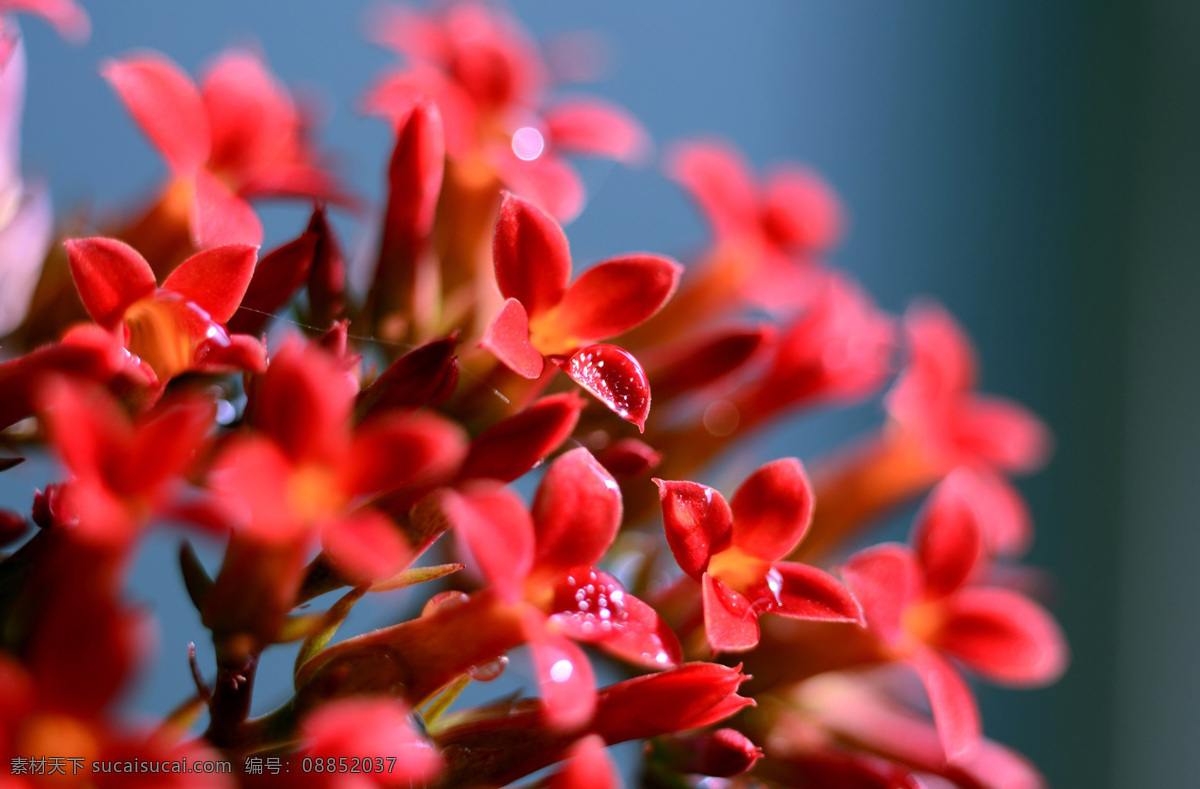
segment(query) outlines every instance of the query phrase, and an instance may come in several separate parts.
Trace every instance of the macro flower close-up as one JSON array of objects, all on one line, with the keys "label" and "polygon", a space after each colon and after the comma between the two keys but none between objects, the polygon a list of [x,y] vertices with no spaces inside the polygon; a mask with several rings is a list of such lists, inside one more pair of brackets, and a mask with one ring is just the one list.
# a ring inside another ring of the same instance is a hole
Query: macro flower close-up
[{"label": "macro flower close-up", "polygon": [[1187,625],[1200,614],[1191,568],[1200,549],[1195,450],[1200,441],[1200,160],[1200,15],[1184,0],[964,4],[941,0],[590,5],[527,0],[297,0],[293,3],[0,0],[0,787],[696,789],[1029,789],[1191,785],[1200,767],[1200,642]]}]

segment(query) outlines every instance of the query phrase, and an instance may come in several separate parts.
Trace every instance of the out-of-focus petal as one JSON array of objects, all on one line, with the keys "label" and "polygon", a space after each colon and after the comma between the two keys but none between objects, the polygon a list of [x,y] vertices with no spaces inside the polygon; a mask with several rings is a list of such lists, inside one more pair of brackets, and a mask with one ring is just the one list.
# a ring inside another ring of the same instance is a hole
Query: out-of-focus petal
[{"label": "out-of-focus petal", "polygon": [[727,718],[756,702],[737,694],[738,687],[749,678],[741,672],[741,667],[731,667],[709,662],[693,662],[663,672],[645,675],[606,687],[599,693],[599,702],[592,729],[611,743],[656,736],[661,734],[710,725]]},{"label": "out-of-focus petal", "polygon": [[617,335],[636,327],[656,313],[669,299],[677,287],[683,267],[668,258],[651,255],[629,255],[602,262],[584,272],[567,289],[554,313],[553,326],[565,337],[578,338],[577,342],[603,339]]},{"label": "out-of-focus petal", "polygon": [[94,478],[103,476],[115,459],[130,449],[134,436],[133,428],[126,414],[119,409],[115,400],[105,392],[93,386],[70,382],[62,378],[53,378],[46,381],[39,398],[41,406],[41,417],[45,422],[50,438],[66,465],[76,476]]},{"label": "out-of-focus petal", "polygon": [[189,219],[192,238],[197,247],[204,248],[231,244],[262,245],[263,231],[260,220],[251,205],[232,191],[223,183],[206,170],[202,169],[196,172],[194,179],[194,196]]},{"label": "out-of-focus petal", "polygon": [[923,569],[927,594],[945,597],[958,589],[966,582],[982,558],[983,539],[976,507],[970,497],[969,471],[961,470],[953,473],[937,486],[917,518],[912,541]]},{"label": "out-of-focus petal", "polygon": [[767,180],[763,202],[764,228],[771,239],[783,247],[803,251],[822,252],[834,245],[841,236],[843,220],[841,208],[832,190],[819,176],[810,170],[793,165],[776,170]]},{"label": "out-of-focus petal", "polygon": [[514,298],[508,298],[487,328],[479,345],[489,351],[510,370],[528,379],[537,379],[542,373],[545,362],[543,355],[530,343],[528,317],[525,309],[520,301]]},{"label": "out-of-focus petal", "polygon": [[570,164],[547,151],[532,160],[522,160],[508,146],[495,151],[492,160],[501,179],[512,191],[540,206],[560,221],[566,223],[576,218],[585,206],[585,192],[579,174]]},{"label": "out-of-focus petal", "polygon": [[355,495],[371,495],[392,491],[401,486],[434,481],[448,477],[463,459],[466,448],[466,434],[459,425],[433,413],[419,412],[406,413],[398,411],[378,417],[361,426],[354,436],[347,468],[343,469],[347,490]]},{"label": "out-of-focus petal", "polygon": [[613,762],[607,754],[605,741],[597,735],[589,735],[576,742],[568,752],[564,765],[549,778],[547,784],[548,789],[618,789],[622,785]]},{"label": "out-of-focus petal", "polygon": [[668,156],[667,173],[688,191],[712,224],[718,238],[745,233],[753,222],[757,207],[756,185],[746,163],[732,147],[719,142],[693,142],[676,146]]},{"label": "out-of-focus petal", "polygon": [[839,568],[841,575],[861,605],[867,625],[889,643],[897,643],[903,634],[902,618],[905,610],[918,592],[921,584],[920,571],[913,553],[905,545],[885,544],[869,548],[854,555]]},{"label": "out-of-focus petal", "polygon": [[567,239],[558,223],[547,213],[529,201],[505,192],[493,238],[493,256],[497,283],[503,296],[520,301],[529,315],[537,315],[557,304],[563,297],[570,277],[571,261]]},{"label": "out-of-focus petal", "polygon": [[635,425],[643,432],[650,409],[651,395],[648,381],[640,364],[634,356],[618,346],[606,344],[595,344],[582,347],[564,361],[554,357],[566,374],[619,416]]},{"label": "out-of-focus petal", "polygon": [[1027,552],[1033,540],[1033,526],[1029,509],[1019,491],[1001,475],[981,467],[974,469],[968,479],[970,500],[975,504],[979,517],[979,523],[988,551],[993,554],[1012,557],[1020,556]]},{"label": "out-of-focus petal", "polygon": [[616,536],[621,521],[622,503],[619,485],[585,448],[577,448],[567,452],[551,463],[537,490],[532,510],[537,543],[536,566],[564,569],[579,566],[589,567],[598,563]]},{"label": "out-of-focus petal", "polygon": [[210,128],[202,97],[190,77],[163,54],[146,52],[121,59],[107,61],[100,72],[107,79],[142,129],[162,154],[173,172],[180,175],[191,175],[208,160],[210,149]]},{"label": "out-of-focus petal", "polygon": [[533,526],[528,511],[515,493],[492,481],[468,483],[460,492],[446,490],[441,495],[441,508],[459,536],[466,544],[475,561],[500,598],[508,603],[514,603],[523,597],[525,581],[533,562],[534,546]]},{"label": "out-of-focus petal", "polygon": [[974,671],[991,680],[1006,684],[1026,686],[1047,684],[1058,679],[1067,668],[1068,650],[1062,630],[1047,611],[1021,594],[1006,589],[973,587],[961,591],[949,601],[946,619],[937,637],[937,646],[961,660]]},{"label": "out-of-focus petal", "polygon": [[702,592],[705,632],[709,643],[716,652],[737,652],[752,649],[759,641],[758,615],[751,603],[744,596],[729,588],[721,581],[706,573],[702,577],[703,588]]},{"label": "out-of-focus petal", "polygon": [[1050,455],[1052,440],[1046,425],[1024,406],[1010,400],[997,397],[977,396],[966,405],[957,420],[956,442],[961,452],[1012,473],[1026,473],[1041,467]]},{"label": "out-of-focus petal", "polygon": [[544,703],[547,724],[553,728],[565,731],[577,730],[591,719],[596,707],[595,679],[591,665],[583,651],[566,638],[546,628],[536,613],[527,620],[526,632],[542,699]]},{"label": "out-of-focus petal", "polygon": [[980,742],[980,722],[978,709],[972,692],[956,669],[934,651],[927,649],[920,649],[909,659],[919,675],[928,695],[936,727],[948,760],[953,760],[967,753]]},{"label": "out-of-focus petal", "polygon": [[764,610],[787,617],[810,620],[863,623],[863,612],[857,600],[844,585],[830,574],[811,566],[792,562],[778,562],[773,565],[762,582],[747,591],[747,595],[756,609],[765,604]]},{"label": "out-of-focus petal", "polygon": [[614,442],[598,452],[597,459],[610,473],[623,478],[632,478],[645,476],[660,464],[663,456],[643,441],[633,438],[625,438]]},{"label": "out-of-focus petal", "polygon": [[694,392],[738,370],[774,339],[774,328],[767,323],[756,327],[736,326],[688,339],[667,353],[647,362],[649,376],[656,397],[663,401]]},{"label": "out-of-focus petal", "polygon": [[219,172],[236,173],[240,180],[277,156],[288,146],[296,144],[297,112],[285,88],[277,82],[257,55],[247,50],[232,49],[222,53],[209,65],[200,81],[202,97],[211,128],[212,149],[209,162],[212,169]]},{"label": "out-of-focus petal", "polygon": [[508,482],[520,476],[535,466],[569,437],[575,426],[584,402],[573,393],[559,395],[552,395],[541,399],[528,408],[488,429],[472,442],[459,475],[459,479],[488,478]]},{"label": "out-of-focus petal", "polygon": [[371,759],[394,759],[394,769],[388,771],[389,780],[401,785],[423,784],[435,778],[442,765],[442,759],[432,744],[423,738],[414,730],[407,708],[401,703],[389,698],[371,698],[357,697],[327,702],[309,715],[302,725],[304,753],[314,757],[341,757]]},{"label": "out-of-focus petal", "polygon": [[87,40],[91,30],[89,17],[81,6],[73,0],[0,0],[0,13],[19,12],[34,14],[42,17],[54,27],[61,36],[75,43],[81,43]]},{"label": "out-of-focus petal", "polygon": [[387,517],[375,510],[363,508],[326,525],[321,531],[321,545],[328,558],[343,576],[356,585],[390,577],[411,561],[412,553],[396,526]]},{"label": "out-of-focus petal", "polygon": [[739,486],[730,503],[733,516],[732,544],[752,555],[767,561],[774,561],[788,555],[802,539],[812,518],[813,508],[812,486],[799,460],[795,458],[784,458],[764,464]]},{"label": "out-of-focus petal", "polygon": [[313,346],[293,341],[284,344],[274,355],[265,375],[257,381],[247,408],[247,420],[255,429],[267,434],[296,462],[325,461],[340,457],[347,440],[347,428],[354,392],[334,357]]},{"label": "out-of-focus petal", "polygon": [[543,116],[551,143],[556,148],[573,153],[606,157],[627,162],[639,162],[649,154],[651,144],[645,129],[626,111],[608,102],[593,98],[579,98],[559,102],[544,112]]},{"label": "out-of-focus petal", "polygon": [[0,313],[0,338],[13,331],[26,317],[51,241],[53,214],[48,192],[41,184],[31,186],[27,185],[24,194],[16,198],[19,202],[14,214],[6,223],[0,223]]},{"label": "out-of-focus petal", "polygon": [[143,257],[129,245],[115,239],[97,237],[93,238],[67,240],[65,244],[73,278],[85,307],[96,323],[109,329],[119,324],[124,313],[131,304],[154,293],[157,286],[153,272]]},{"label": "out-of-focus petal", "polygon": [[707,486],[687,481],[667,481],[655,479],[659,492],[667,541],[678,564],[685,573],[699,580],[707,568],[709,559],[729,546],[733,520],[730,506],[719,492]]},{"label": "out-of-focus petal", "polygon": [[163,282],[163,289],[175,292],[205,310],[214,321],[225,323],[234,315],[245,293],[254,274],[258,247],[244,244],[230,244],[201,251],[182,262]]}]

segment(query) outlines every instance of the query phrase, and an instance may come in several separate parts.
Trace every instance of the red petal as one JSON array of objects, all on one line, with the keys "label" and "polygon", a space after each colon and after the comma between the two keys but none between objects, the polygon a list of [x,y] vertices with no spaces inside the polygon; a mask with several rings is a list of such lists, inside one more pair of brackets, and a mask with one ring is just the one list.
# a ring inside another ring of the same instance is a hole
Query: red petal
[{"label": "red petal", "polygon": [[634,328],[655,314],[675,291],[683,268],[669,258],[647,255],[630,255],[600,263],[581,274],[564,294],[553,319],[554,329],[563,337],[578,338],[573,344],[612,337]]},{"label": "red petal", "polygon": [[1013,473],[1027,473],[1042,466],[1050,454],[1052,442],[1048,428],[1031,412],[1022,405],[1003,398],[976,396],[967,404],[957,420],[955,440],[961,452],[966,453],[968,458],[975,459]]},{"label": "red petal", "polygon": [[251,334],[260,333],[271,319],[274,313],[286,305],[307,279],[316,249],[318,239],[314,234],[305,233],[294,240],[270,252],[259,261],[237,311],[227,322],[230,331]]},{"label": "red petal", "polygon": [[263,238],[263,230],[260,222],[252,207],[206,170],[202,169],[195,173],[195,193],[189,220],[193,241],[197,247],[202,248],[231,244],[261,245]]},{"label": "red petal", "polygon": [[587,643],[593,643],[624,660],[653,669],[662,669],[677,665],[682,659],[682,652],[675,634],[650,606],[627,592],[617,580],[607,573],[584,566],[564,570],[554,590],[551,620],[557,628],[573,639]]},{"label": "red petal", "polygon": [[642,126],[626,111],[612,104],[593,98],[580,98],[561,102],[542,113],[551,143],[556,148],[573,153],[600,156],[628,162],[640,161],[647,156],[651,147],[648,136]]},{"label": "red petal", "polygon": [[551,308],[563,298],[570,277],[571,261],[567,239],[561,228],[552,217],[532,203],[509,193],[505,193],[495,228],[493,243],[493,255],[496,278],[501,294],[522,304],[529,315],[536,315]]},{"label": "red petal", "polygon": [[603,344],[593,344],[580,349],[564,362],[560,362],[566,374],[618,415],[637,426],[642,432],[650,409],[651,394],[644,370],[633,355],[618,346]]},{"label": "red petal", "polygon": [[[748,590],[747,595],[757,609],[792,618],[809,620],[864,623],[862,610],[857,600],[843,584],[826,572],[804,564],[789,562],[777,562],[772,566],[763,582]],[[769,607],[764,608],[761,601],[765,601]]]},{"label": "red petal", "polygon": [[715,142],[696,142],[677,146],[669,155],[667,167],[669,175],[687,190],[711,222],[718,237],[743,234],[752,226],[757,210],[757,187],[746,163],[738,152],[726,144]]},{"label": "red petal", "polygon": [[614,764],[607,754],[605,741],[597,735],[589,735],[576,742],[568,752],[564,765],[547,780],[547,789],[620,789],[621,783]]},{"label": "red petal", "polygon": [[533,525],[524,504],[515,493],[494,482],[476,482],[464,486],[461,494],[447,489],[442,493],[441,506],[448,519],[467,546],[485,578],[489,581],[499,597],[507,603],[515,603],[523,597],[526,577],[532,566],[534,547]]},{"label": "red petal", "polygon": [[788,555],[799,544],[812,519],[813,497],[811,484],[799,460],[795,458],[784,458],[764,464],[741,484],[731,500],[733,519],[732,544],[752,555],[767,561],[774,561]]},{"label": "red petal", "polygon": [[933,418],[944,417],[944,410],[976,386],[976,366],[974,350],[963,329],[943,307],[933,302],[920,302],[909,308],[904,316],[904,328],[908,346],[909,357],[904,371],[887,396],[887,406],[893,417],[903,424],[922,425]]},{"label": "red petal", "polygon": [[903,614],[920,589],[920,571],[914,555],[905,545],[884,544],[863,550],[851,557],[840,569],[840,573],[860,604],[868,627],[875,631],[888,643],[895,644],[903,634]]},{"label": "red petal", "polygon": [[1019,491],[1002,476],[982,468],[977,468],[965,479],[970,488],[968,498],[975,506],[987,549],[990,553],[1005,556],[1020,556],[1027,552],[1033,540],[1033,527],[1029,511]]},{"label": "red petal", "polygon": [[645,476],[660,464],[663,456],[641,440],[633,438],[625,438],[612,443],[600,451],[597,457],[598,461],[614,475],[624,478],[635,478]]},{"label": "red petal", "polygon": [[616,536],[621,521],[622,503],[619,485],[585,448],[576,448],[565,453],[551,464],[538,487],[532,510],[537,541],[536,566],[565,569],[578,566],[591,567],[599,562]]},{"label": "red petal", "polygon": [[1019,593],[999,588],[971,588],[963,590],[947,603],[947,617],[937,641],[938,647],[960,659],[973,670],[992,681],[1023,686],[1048,684],[1058,679],[1065,670],[1068,660],[1068,650],[1061,630],[1051,615],[1038,605]]},{"label": "red petal", "polygon": [[922,649],[915,653],[910,660],[916,669],[927,692],[940,740],[948,760],[959,758],[975,747],[980,739],[980,724],[978,708],[972,693],[957,670],[935,652],[928,649]]},{"label": "red petal", "polygon": [[73,278],[85,307],[96,322],[108,329],[119,324],[126,309],[133,303],[154,293],[156,286],[154,274],[145,259],[130,246],[117,239],[97,238],[67,240],[65,244]]},{"label": "red petal", "polygon": [[119,60],[110,60],[103,65],[101,71],[151,141],[161,152],[174,173],[189,176],[208,160],[210,148],[210,128],[202,98],[194,83],[173,61],[158,53],[149,52]]},{"label": "red petal", "polygon": [[912,541],[924,573],[927,594],[943,597],[961,587],[968,579],[982,558],[983,538],[976,509],[970,498],[969,471],[961,470],[952,474],[936,487],[917,519]]},{"label": "red petal", "polygon": [[408,708],[393,699],[360,697],[329,701],[322,705],[305,719],[302,725],[304,754],[317,758],[357,758],[374,763],[379,759],[389,760],[396,769],[388,769],[389,780],[401,785],[424,785],[436,778],[443,761],[434,747],[414,730]]},{"label": "red petal", "polygon": [[76,477],[94,479],[105,477],[108,469],[115,465],[116,458],[125,456],[133,444],[134,434],[130,421],[111,396],[97,388],[69,382],[61,378],[50,378],[38,398],[41,405],[41,418],[45,421],[51,442],[55,445],[65,464]]},{"label": "red petal", "polygon": [[3,0],[0,4],[0,13],[19,12],[31,13],[42,17],[54,27],[60,35],[73,42],[81,43],[87,40],[90,34],[90,20],[84,9],[72,0]]},{"label": "red petal", "polygon": [[119,492],[131,497],[136,495],[153,500],[161,486],[174,482],[190,465],[200,449],[206,434],[214,426],[216,411],[214,403],[206,399],[192,399],[160,404],[153,414],[140,420],[136,427],[131,446],[123,454],[123,462],[109,472]]},{"label": "red petal", "polygon": [[508,368],[527,379],[536,379],[541,375],[544,367],[544,357],[530,342],[528,317],[522,303],[514,298],[508,298],[489,326],[479,345],[489,351]]},{"label": "red petal", "polygon": [[667,541],[677,562],[684,572],[698,580],[707,568],[710,557],[728,548],[732,532],[732,515],[729,505],[719,492],[712,488],[692,482],[655,480],[659,492]]},{"label": "red petal", "polygon": [[455,470],[465,454],[467,436],[461,427],[435,414],[422,412],[412,413],[394,412],[371,420],[358,429],[353,440],[348,467],[344,469],[346,490],[354,495],[373,495],[389,492],[406,485],[425,484],[446,478]]},{"label": "red petal", "polygon": [[196,352],[196,356],[191,368],[197,371],[222,373],[236,371],[243,371],[261,373],[267,369],[267,350],[261,339],[247,334],[230,334],[227,340],[223,338],[211,338],[201,343]]},{"label": "red petal", "polygon": [[126,351],[110,332],[92,324],[81,324],[69,332],[60,343],[40,347],[20,357],[0,363],[0,430],[35,413],[35,394],[47,376],[58,373],[102,383],[107,381],[123,369],[128,361]]},{"label": "red petal", "polygon": [[418,101],[398,129],[388,173],[389,193],[385,225],[385,252],[394,243],[403,243],[427,237],[432,227],[435,209],[441,192],[445,160],[445,147],[441,116],[436,105],[426,101]]},{"label": "red petal", "polygon": [[231,244],[201,251],[182,262],[167,278],[162,285],[163,289],[173,291],[205,310],[214,321],[224,324],[233,316],[242,300],[254,273],[258,247],[242,244]]},{"label": "red petal", "polygon": [[323,550],[337,570],[354,585],[367,583],[394,575],[411,561],[412,553],[396,525],[377,510],[362,509],[325,526],[321,533],[321,543]]},{"label": "red petal", "polygon": [[768,236],[785,248],[800,251],[821,252],[833,246],[840,238],[843,224],[841,208],[835,195],[823,179],[813,172],[797,166],[790,166],[773,172],[766,185],[763,210]]},{"label": "red petal", "polygon": [[264,376],[258,380],[247,406],[247,420],[255,429],[267,434],[295,461],[340,461],[348,440],[348,418],[355,393],[335,358],[315,347],[290,341],[277,351]]},{"label": "red petal", "polygon": [[458,363],[454,353],[457,344],[455,335],[427,343],[406,354],[392,364],[359,395],[356,410],[362,419],[388,410],[419,408],[428,405],[436,407],[445,401],[453,392],[457,384],[459,373]]},{"label": "red petal", "polygon": [[211,169],[236,176],[240,186],[245,178],[272,161],[290,153],[288,148],[298,145],[299,117],[288,93],[273,77],[256,54],[243,50],[230,50],[221,54],[207,69],[201,80],[202,97],[212,129]]},{"label": "red petal", "polygon": [[763,755],[763,751],[742,733],[729,727],[714,731],[689,734],[667,740],[671,767],[681,773],[715,777],[731,777],[748,772]]},{"label": "red petal", "polygon": [[540,615],[534,613],[526,627],[527,636],[541,695],[545,706],[546,722],[549,727],[564,731],[578,730],[592,718],[596,705],[595,679],[590,663],[582,650],[565,638],[546,629],[539,619],[535,625],[533,620]]},{"label": "red petal", "polygon": [[535,466],[569,437],[575,426],[584,402],[572,393],[544,397],[525,410],[499,423],[478,436],[470,445],[468,455],[459,474],[459,479],[490,478],[506,482],[517,478]]},{"label": "red petal", "polygon": [[688,340],[648,364],[648,374],[656,397],[664,401],[694,392],[738,370],[774,339],[775,331],[768,323],[755,327],[731,327]]},{"label": "red petal", "polygon": [[344,259],[337,238],[329,224],[323,206],[314,210],[306,232],[315,236],[317,243],[308,280],[309,307],[312,321],[319,326],[327,325],[343,316],[346,279]]},{"label": "red petal", "polygon": [[709,643],[716,652],[737,652],[752,649],[759,641],[758,615],[748,599],[705,572],[702,579],[705,632]]},{"label": "red petal", "polygon": [[563,223],[568,223],[578,216],[585,203],[584,187],[576,170],[566,162],[546,152],[531,161],[525,161],[517,157],[509,145],[494,151],[492,161],[501,179],[507,187],[517,194],[544,208],[551,215]]},{"label": "red petal", "polygon": [[592,730],[612,743],[655,736],[666,733],[710,725],[729,717],[744,708],[755,704],[754,700],[737,695],[738,687],[749,678],[739,669],[708,662],[692,662],[671,670],[642,676],[609,686],[602,690]]}]

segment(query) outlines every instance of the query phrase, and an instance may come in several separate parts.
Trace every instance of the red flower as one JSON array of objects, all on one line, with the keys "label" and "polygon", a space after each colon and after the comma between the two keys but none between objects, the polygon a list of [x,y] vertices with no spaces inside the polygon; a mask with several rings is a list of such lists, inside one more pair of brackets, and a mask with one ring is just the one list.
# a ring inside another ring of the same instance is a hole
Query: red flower
[{"label": "red flower", "polygon": [[506,301],[484,335],[482,345],[516,373],[533,380],[542,374],[546,355],[562,359],[566,373],[622,417],[642,428],[650,406],[650,392],[642,366],[627,352],[615,346],[594,344],[600,340],[620,334],[647,320],[672,296],[682,269],[670,259],[651,255],[631,255],[600,262],[570,283],[571,260],[567,239],[558,223],[535,205],[506,193],[495,229],[493,254],[497,284]]},{"label": "red flower", "polygon": [[446,493],[442,506],[497,596],[508,605],[526,601],[523,621],[549,714],[563,728],[572,728],[590,716],[595,702],[591,668],[582,652],[562,637],[593,644],[625,660],[655,669],[676,665],[682,654],[675,636],[649,605],[629,594],[615,578],[595,568],[617,534],[621,516],[621,496],[616,482],[584,448],[565,453],[551,465],[537,491],[531,516],[514,493],[494,484],[478,483],[464,487],[463,494]]},{"label": "red flower", "polygon": [[916,549],[890,543],[866,549],[850,558],[841,571],[862,604],[867,624],[891,659],[905,661],[917,671],[928,693],[934,717],[948,759],[969,751],[979,739],[979,716],[972,693],[946,656],[954,657],[985,678],[1009,685],[1042,685],[1057,679],[1067,665],[1067,648],[1061,630],[1045,610],[1022,594],[1003,588],[974,584],[985,553],[979,514],[971,500],[967,471],[958,471],[938,486],[917,521],[912,541]]},{"label": "red flower", "polygon": [[933,459],[948,470],[960,465],[979,466],[1009,472],[1027,472],[1035,469],[1045,461],[1050,449],[1050,436],[1044,424],[1025,408],[1007,399],[978,394],[976,363],[969,339],[950,314],[936,304],[922,303],[910,309],[904,318],[910,356],[907,367],[888,395],[887,405],[892,418],[904,428],[917,436]]},{"label": "red flower", "polygon": [[306,541],[309,535],[318,535],[328,557],[351,581],[375,580],[398,571],[411,557],[411,550],[387,515],[365,503],[371,498],[414,485],[425,485],[448,477],[462,460],[466,441],[460,427],[430,413],[395,410],[380,414],[352,431],[350,421],[357,389],[336,358],[316,348],[291,341],[276,354],[264,375],[252,388],[246,416],[256,432],[229,443],[218,460],[216,486],[246,508],[244,530],[270,542]]},{"label": "red flower", "polygon": [[50,439],[74,477],[64,489],[64,517],[73,524],[74,533],[84,535],[86,539],[126,547],[138,528],[152,516],[174,506],[174,494],[215,420],[215,407],[209,400],[185,399],[162,403],[154,410],[132,422],[107,392],[62,379],[52,379],[42,391],[40,416],[46,426]]},{"label": "red flower", "polygon": [[547,783],[547,789],[619,789],[621,782],[614,765],[606,752],[607,745],[602,738],[596,735],[589,735],[577,741],[567,753],[563,766],[550,777]]},{"label": "red flower", "polygon": [[321,166],[308,138],[305,119],[286,89],[275,80],[257,56],[245,51],[231,50],[217,57],[198,86],[173,62],[161,54],[149,52],[107,62],[102,72],[147,136],[163,155],[177,184],[182,184],[193,242],[202,248],[231,243],[261,244],[262,226],[246,199],[269,196],[285,196],[320,199],[344,199],[336,181]]},{"label": "red flower", "polygon": [[710,644],[716,651],[743,651],[754,647],[759,640],[758,616],[769,612],[793,618],[845,622],[862,622],[862,613],[857,602],[837,580],[821,570],[799,563],[780,561],[800,543],[812,517],[812,493],[808,479],[799,461],[793,458],[769,462],[744,481],[729,504],[717,490],[696,483],[655,480],[659,487],[667,539],[678,565],[691,577],[701,582],[705,629]]},{"label": "red flower", "polygon": [[224,325],[237,309],[253,274],[257,251],[252,245],[232,244],[199,252],[181,263],[158,287],[149,263],[134,249],[115,239],[93,238],[66,241],[66,248],[75,284],[88,313],[102,328],[121,332],[125,348],[152,370],[161,386],[184,371],[225,371],[233,369],[261,369],[265,362],[265,350],[259,341],[248,335],[229,334]]},{"label": "red flower", "polygon": [[560,152],[602,156],[624,161],[639,161],[649,149],[648,138],[639,124],[621,109],[592,97],[562,100],[543,110],[543,94],[548,75],[535,45],[514,21],[479,2],[460,2],[447,6],[439,16],[406,9],[389,9],[372,21],[370,36],[405,55],[411,63],[407,68],[387,74],[372,90],[367,100],[367,110],[398,120],[406,116],[423,96],[435,101],[445,122],[447,150],[453,158],[489,168],[507,187],[542,206],[563,221],[569,221],[581,211],[585,194],[577,172],[560,156]]},{"label": "red flower", "polygon": [[668,163],[668,173],[690,193],[712,226],[720,255],[732,255],[740,262],[737,285],[752,303],[771,309],[796,306],[797,300],[812,290],[814,258],[828,251],[840,238],[843,224],[842,210],[832,190],[813,172],[797,165],[778,166],[763,183],[758,183],[741,155],[730,146],[717,142],[695,142],[676,146]]}]

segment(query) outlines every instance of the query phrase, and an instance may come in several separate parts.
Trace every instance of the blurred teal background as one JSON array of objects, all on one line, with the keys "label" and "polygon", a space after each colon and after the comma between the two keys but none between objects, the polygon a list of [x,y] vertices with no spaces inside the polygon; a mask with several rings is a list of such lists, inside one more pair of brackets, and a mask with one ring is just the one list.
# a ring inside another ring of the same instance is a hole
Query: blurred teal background
[{"label": "blurred teal background", "polygon": [[[587,28],[608,36],[614,71],[592,90],[632,109],[660,143],[701,132],[735,139],[759,167],[783,158],[808,162],[827,177],[849,206],[849,237],[833,259],[862,280],[884,307],[899,312],[913,295],[935,295],[963,320],[979,345],[986,389],[1023,400],[1049,420],[1059,451],[1045,472],[1024,482],[1040,530],[1032,560],[1058,578],[1057,609],[1075,652],[1071,670],[1059,686],[1038,692],[983,690],[987,734],[1029,755],[1058,787],[1186,786],[1200,773],[1200,638],[1196,634],[1200,516],[1200,161],[1200,4],[1183,0],[967,3],[954,0],[693,2],[585,3],[526,0],[512,6],[539,38]],[[86,47],[71,49],[36,21],[25,21],[30,73],[25,133],[26,170],[49,178],[60,211],[86,206],[109,212],[159,182],[162,165],[96,73],[100,59],[143,47],[159,48],[193,71],[224,45],[257,41],[282,79],[320,94],[330,117],[322,137],[342,155],[352,185],[378,198],[390,135],[383,124],[356,115],[355,99],[391,57],[361,42],[362,3],[123,0],[86,2],[95,31]],[[599,165],[586,167],[592,203],[568,232],[579,262],[638,248],[683,255],[700,244],[705,230],[677,189],[656,172]],[[157,537],[140,564],[133,588],[160,617],[160,668],[135,699],[135,710],[162,711],[180,699],[187,643],[204,635],[185,603],[171,556],[174,538]],[[798,423],[766,451],[809,459],[880,419],[878,403]],[[6,505],[49,480],[43,466],[0,475]],[[303,209],[270,209],[267,244],[295,235],[304,221]]]}]

